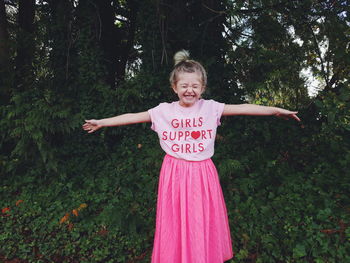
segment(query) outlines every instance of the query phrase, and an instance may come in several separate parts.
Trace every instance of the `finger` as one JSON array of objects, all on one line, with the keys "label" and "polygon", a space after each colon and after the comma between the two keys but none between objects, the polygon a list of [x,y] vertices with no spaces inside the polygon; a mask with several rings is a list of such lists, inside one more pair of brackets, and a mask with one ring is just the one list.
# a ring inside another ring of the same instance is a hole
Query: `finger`
[{"label": "finger", "polygon": [[94,120],[85,120],[86,124],[88,124],[92,125],[93,121]]},{"label": "finger", "polygon": [[277,117],[282,119],[287,120],[289,119],[287,116],[283,115],[277,115]]},{"label": "finger", "polygon": [[299,117],[293,114],[292,117],[296,120],[300,122],[301,121]]}]

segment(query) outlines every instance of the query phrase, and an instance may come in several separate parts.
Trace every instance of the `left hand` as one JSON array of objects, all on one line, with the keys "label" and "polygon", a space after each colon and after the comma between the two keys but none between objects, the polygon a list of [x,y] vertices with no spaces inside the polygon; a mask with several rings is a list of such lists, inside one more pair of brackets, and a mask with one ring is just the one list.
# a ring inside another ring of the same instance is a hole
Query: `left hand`
[{"label": "left hand", "polygon": [[297,115],[295,115],[299,112],[295,111],[291,111],[280,108],[278,108],[277,113],[276,111],[275,116],[288,120],[289,118],[294,119],[300,122],[301,121]]}]

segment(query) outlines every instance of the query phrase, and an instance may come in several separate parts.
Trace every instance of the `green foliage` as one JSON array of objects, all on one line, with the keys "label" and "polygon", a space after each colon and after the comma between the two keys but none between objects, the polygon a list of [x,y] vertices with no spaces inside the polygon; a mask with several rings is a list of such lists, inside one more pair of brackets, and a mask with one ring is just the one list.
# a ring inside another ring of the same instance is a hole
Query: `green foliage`
[{"label": "green foliage", "polygon": [[[321,124],[321,130],[315,130],[311,131],[312,127],[298,127],[294,124],[288,125],[276,120],[263,120],[251,117],[247,119],[235,121],[225,120],[223,130],[219,132],[222,137],[217,145],[216,158],[233,231],[233,239],[237,256],[235,262],[304,262],[345,262],[349,259],[348,254],[350,250],[348,235],[349,219],[349,179],[346,175],[349,168],[349,139],[343,135],[346,122],[347,110],[341,107],[335,109],[338,125],[331,126],[326,124],[329,118],[322,118],[326,123]],[[321,112],[327,112],[325,104],[319,104]]]},{"label": "green foliage", "polygon": [[[3,181],[1,191],[1,207],[9,207],[10,211],[1,214],[1,247],[0,254],[8,259],[15,258],[25,259],[31,262],[38,260],[48,260],[56,262],[73,262],[77,260],[83,262],[125,262],[141,256],[146,257],[150,252],[153,236],[153,230],[155,214],[155,200],[157,175],[160,162],[154,155],[160,155],[151,148],[150,143],[136,145],[130,140],[119,149],[118,154],[110,152],[107,160],[95,160],[93,167],[79,168],[81,174],[70,174],[69,179],[60,177],[47,179],[38,177],[29,181],[15,182],[13,177]],[[133,161],[135,154],[145,161],[136,165]],[[78,162],[76,158],[65,163],[69,168]],[[71,168],[70,172],[78,171]],[[122,160],[119,156],[125,156]],[[13,189],[19,189],[16,193]]]}]

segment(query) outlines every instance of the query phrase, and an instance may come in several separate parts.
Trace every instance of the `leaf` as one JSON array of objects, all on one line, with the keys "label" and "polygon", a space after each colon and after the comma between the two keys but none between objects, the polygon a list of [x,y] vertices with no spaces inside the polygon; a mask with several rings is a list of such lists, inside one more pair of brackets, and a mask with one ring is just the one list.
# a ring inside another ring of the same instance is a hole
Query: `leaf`
[{"label": "leaf", "polygon": [[333,124],[335,119],[335,112],[329,112],[328,115],[328,122],[329,124]]},{"label": "leaf", "polygon": [[315,105],[320,108],[324,107],[323,106],[323,102],[319,100],[315,100]]},{"label": "leaf", "polygon": [[297,258],[299,258],[303,257],[307,255],[306,250],[304,245],[300,244],[298,244],[293,250],[293,256]]}]

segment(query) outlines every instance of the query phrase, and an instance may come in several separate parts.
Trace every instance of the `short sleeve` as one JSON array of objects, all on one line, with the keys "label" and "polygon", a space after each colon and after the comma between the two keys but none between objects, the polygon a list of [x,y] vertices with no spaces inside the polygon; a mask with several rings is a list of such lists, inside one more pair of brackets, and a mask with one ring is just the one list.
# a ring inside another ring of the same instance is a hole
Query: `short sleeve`
[{"label": "short sleeve", "polygon": [[149,116],[150,114],[151,122],[151,129],[155,131],[156,131],[156,123],[155,125],[157,112],[159,109],[160,105],[157,106],[148,110]]},{"label": "short sleeve", "polygon": [[167,103],[160,103],[159,105],[155,107],[148,110],[149,115],[150,113],[151,121],[151,129],[155,131],[156,132],[158,132],[160,126],[163,118],[163,114],[166,110],[167,106]]},{"label": "short sleeve", "polygon": [[212,112],[215,113],[216,117],[216,121],[218,127],[219,126],[221,125],[221,117],[224,110],[225,103],[221,103],[213,100],[209,100],[211,101],[211,104]]}]

